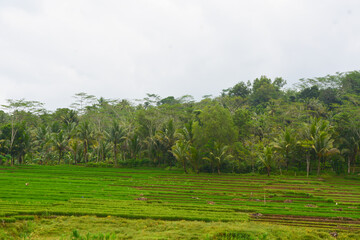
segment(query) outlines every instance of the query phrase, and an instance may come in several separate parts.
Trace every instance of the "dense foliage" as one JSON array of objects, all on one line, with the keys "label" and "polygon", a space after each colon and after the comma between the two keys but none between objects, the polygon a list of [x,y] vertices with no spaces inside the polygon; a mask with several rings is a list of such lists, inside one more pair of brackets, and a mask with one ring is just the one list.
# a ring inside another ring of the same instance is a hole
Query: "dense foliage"
[{"label": "dense foliage", "polygon": [[76,94],[74,103],[68,108],[60,108],[53,112],[43,109],[43,104],[35,101],[19,100],[9,100],[0,113],[0,164],[74,164],[128,166],[138,166],[181,167],[186,172],[235,172],[242,173],[255,171],[270,174],[274,172],[303,172],[309,174],[319,174],[323,171],[332,171],[338,173],[359,173],[360,117],[360,71],[353,71],[311,79],[301,79],[294,89],[284,89],[286,82],[281,78],[270,79],[264,76],[247,83],[241,82],[230,88],[223,90],[218,97],[204,96],[202,100],[196,101],[189,95],[178,98],[171,96],[164,98],[151,94],[136,104],[126,100],[110,100],[83,93]]}]

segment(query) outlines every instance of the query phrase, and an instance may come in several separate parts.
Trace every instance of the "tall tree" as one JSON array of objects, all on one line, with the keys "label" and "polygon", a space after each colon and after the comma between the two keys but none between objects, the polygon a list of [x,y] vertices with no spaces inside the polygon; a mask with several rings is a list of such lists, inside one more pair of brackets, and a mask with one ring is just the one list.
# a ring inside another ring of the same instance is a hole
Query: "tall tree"
[{"label": "tall tree", "polygon": [[223,162],[232,158],[232,154],[231,156],[228,151],[229,150],[229,146],[223,145],[222,143],[214,142],[214,147],[209,150],[209,157],[205,157],[205,159],[211,161],[215,166],[216,164],[218,174],[219,174],[221,173],[220,168],[221,170],[221,165]]},{"label": "tall tree", "polygon": [[122,128],[118,122],[114,121],[111,127],[107,133],[106,131],[107,140],[112,143],[113,147],[113,149],[114,165],[117,166],[118,164],[117,156],[118,154],[118,145],[122,143],[126,138],[126,131]]},{"label": "tall tree", "polygon": [[280,135],[276,138],[274,140],[273,146],[275,150],[279,152],[284,160],[286,168],[288,171],[289,161],[290,163],[292,153],[295,147],[296,142],[295,138],[295,134],[294,130],[288,127],[285,128],[285,129],[281,131]]},{"label": "tall tree", "polygon": [[197,147],[203,148],[207,145],[212,144],[216,141],[220,144],[227,145],[231,145],[235,140],[236,142],[238,132],[236,128],[230,113],[228,110],[220,106],[218,103],[214,102],[212,106],[207,106],[202,110],[198,116],[198,120],[194,124],[193,128],[194,136],[194,142]]},{"label": "tall tree", "polygon": [[130,157],[133,159],[137,159],[141,150],[142,147],[140,138],[139,137],[135,132],[134,134],[127,138],[127,142],[129,149],[130,153]]},{"label": "tall tree", "polygon": [[89,122],[87,121],[80,123],[78,130],[78,138],[82,141],[83,145],[83,152],[84,162],[87,163],[88,161],[88,156],[89,146],[94,139],[94,133]]},{"label": "tall tree", "polygon": [[187,163],[189,152],[189,143],[185,141],[181,140],[177,140],[174,146],[172,146],[171,152],[178,162],[182,164],[184,171],[187,175]]},{"label": "tall tree", "polygon": [[[28,101],[24,99],[16,100],[11,99],[7,99],[7,105],[1,105],[3,109],[7,111],[11,118],[11,133],[8,144],[10,153],[11,152],[13,152],[14,144],[17,137],[18,132],[18,128],[17,127],[20,122],[24,121],[24,117],[25,117],[27,113],[36,113],[41,111],[42,109],[43,103],[41,103],[37,101]],[[14,155],[12,155],[12,165],[14,162]]]},{"label": "tall tree", "polygon": [[68,140],[63,131],[62,129],[60,132],[52,134],[52,142],[54,150],[58,152],[58,163],[60,164],[63,159],[64,152],[68,149]]},{"label": "tall tree", "polygon": [[274,156],[272,147],[268,146],[266,147],[264,147],[263,152],[259,155],[259,159],[262,164],[263,164],[266,169],[268,177],[269,176],[270,176],[271,167],[274,161]]},{"label": "tall tree", "polygon": [[312,139],[313,144],[312,148],[313,148],[317,156],[318,161],[317,165],[317,172],[318,176],[320,174],[321,166],[321,160],[323,159],[325,163],[325,161],[326,157],[333,154],[339,153],[339,150],[333,147],[333,144],[334,140],[332,139],[330,131],[331,131],[331,127],[328,121],[318,118],[312,118],[308,130],[310,135]]},{"label": "tall tree", "polygon": [[336,130],[339,147],[342,149],[341,153],[347,157],[347,162],[348,173],[351,173],[351,167],[355,172],[355,166],[356,158],[360,153],[360,112],[358,106],[354,106],[347,104],[338,108],[338,113],[334,115],[333,120],[335,123],[335,130]]},{"label": "tall tree", "polygon": [[77,111],[81,115],[85,113],[85,111],[86,107],[90,105],[95,103],[96,99],[94,95],[91,95],[84,92],[79,92],[81,93],[76,93],[73,97],[75,98],[75,102],[71,104],[71,107]]}]

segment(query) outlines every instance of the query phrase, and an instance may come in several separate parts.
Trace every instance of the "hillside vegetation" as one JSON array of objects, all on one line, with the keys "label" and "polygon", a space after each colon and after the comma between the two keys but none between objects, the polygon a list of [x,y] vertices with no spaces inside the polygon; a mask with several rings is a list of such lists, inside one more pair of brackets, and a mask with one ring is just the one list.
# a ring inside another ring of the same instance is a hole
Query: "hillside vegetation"
[{"label": "hillside vegetation", "polygon": [[100,98],[84,93],[75,94],[75,102],[68,108],[61,108],[52,112],[43,108],[43,104],[35,101],[22,100],[9,100],[0,113],[0,165],[43,164],[47,165],[62,164],[78,164],[129,167],[139,166],[156,167],[181,167],[185,173],[189,172],[244,173],[257,172],[270,174],[287,172],[310,175],[318,175],[325,171],[340,174],[359,174],[360,118],[360,71],[353,71],[309,79],[301,79],[293,90],[284,88],[286,81],[281,78],[270,79],[264,76],[247,83],[241,82],[221,92],[220,97],[205,96],[199,102],[187,95],[177,98],[170,96],[163,98],[154,94],[149,94],[143,99],[135,103],[127,100],[119,100]]}]

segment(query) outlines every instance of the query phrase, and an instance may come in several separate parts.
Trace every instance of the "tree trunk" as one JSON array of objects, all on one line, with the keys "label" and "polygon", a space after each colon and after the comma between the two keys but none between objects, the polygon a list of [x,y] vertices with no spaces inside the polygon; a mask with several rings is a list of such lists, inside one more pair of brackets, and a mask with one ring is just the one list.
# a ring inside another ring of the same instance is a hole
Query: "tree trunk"
[{"label": "tree trunk", "polygon": [[349,154],[348,159],[348,174],[352,173],[351,172],[351,157]]},{"label": "tree trunk", "polygon": [[99,145],[97,148],[97,152],[96,163],[100,163],[99,162],[101,159],[101,144],[99,140],[98,139]]},{"label": "tree trunk", "polygon": [[58,163],[59,164],[60,164],[61,158],[61,150],[59,150]]},{"label": "tree trunk", "polygon": [[84,146],[84,161],[86,164],[88,160],[87,157],[87,147],[88,149],[87,144],[85,141]]},{"label": "tree trunk", "polygon": [[321,158],[319,155],[318,160],[317,173],[317,175],[320,175],[321,163]]},{"label": "tree trunk", "polygon": [[307,168],[306,166],[307,172],[307,177],[309,177],[310,167],[310,156],[308,152],[306,155],[306,162]]},{"label": "tree trunk", "polygon": [[113,148],[114,154],[114,165],[117,166],[118,165],[117,160],[117,145],[118,144],[114,143],[114,150]]},{"label": "tree trunk", "polygon": [[358,150],[355,150],[353,157],[353,162],[352,160],[353,166],[352,171],[353,175],[355,173],[356,165],[356,157],[358,153]]},{"label": "tree trunk", "polygon": [[269,178],[270,175],[270,167],[267,167],[267,174]]},{"label": "tree trunk", "polygon": [[183,165],[184,171],[187,175],[188,173],[186,167],[186,160],[183,160]]}]

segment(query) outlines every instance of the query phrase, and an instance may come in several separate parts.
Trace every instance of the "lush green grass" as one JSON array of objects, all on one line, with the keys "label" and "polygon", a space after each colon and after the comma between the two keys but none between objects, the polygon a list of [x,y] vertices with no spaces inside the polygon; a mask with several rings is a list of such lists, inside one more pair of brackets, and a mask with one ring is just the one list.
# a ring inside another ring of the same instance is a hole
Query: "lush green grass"
[{"label": "lush green grass", "polygon": [[70,216],[77,216],[118,217],[140,221],[139,219],[168,220],[180,220],[210,222],[245,222],[250,221],[257,224],[264,222],[285,225],[311,227],[328,231],[358,232],[360,228],[360,179],[354,176],[349,178],[337,177],[310,178],[300,177],[274,177],[243,175],[215,175],[209,174],[187,175],[179,171],[169,171],[154,169],[130,169],[90,168],[75,166],[23,166],[19,167],[0,167],[0,220],[5,224],[16,224],[24,220],[31,220],[35,217]]},{"label": "lush green grass", "polygon": [[[72,239],[90,240],[95,239],[99,240],[112,239],[190,239],[212,240],[233,239],[245,240],[272,239],[286,239],[290,240],[305,239],[335,239],[330,235],[330,231],[312,228],[298,227],[291,227],[264,223],[240,222],[213,222],[191,221],[170,221],[146,219],[139,219],[137,220],[113,217],[99,218],[91,216],[83,216],[81,217],[64,217],[35,219],[34,221],[19,221],[7,224],[6,228],[0,228],[0,239],[61,239],[65,240]],[[358,233],[350,232],[338,232],[338,239],[359,239]]]}]

